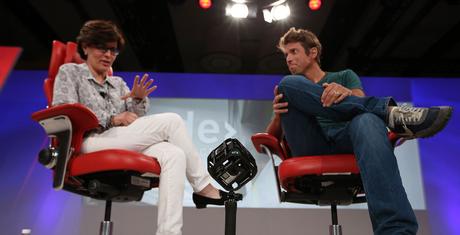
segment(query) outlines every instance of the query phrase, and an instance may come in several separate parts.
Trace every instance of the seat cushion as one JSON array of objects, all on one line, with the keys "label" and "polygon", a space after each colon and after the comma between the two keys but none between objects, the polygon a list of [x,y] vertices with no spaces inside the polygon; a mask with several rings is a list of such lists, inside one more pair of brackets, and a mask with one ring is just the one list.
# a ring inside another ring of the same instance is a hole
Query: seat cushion
[{"label": "seat cushion", "polygon": [[284,189],[289,191],[290,189],[289,185],[298,177],[309,175],[322,175],[345,174],[359,174],[359,169],[353,154],[340,154],[336,155],[307,156],[305,156],[290,158],[282,161],[278,168],[278,174],[281,184]]},{"label": "seat cushion", "polygon": [[136,171],[142,174],[147,173],[151,173],[156,175],[160,175],[161,167],[156,159],[140,153],[132,151],[117,149],[111,149],[109,150],[103,150],[80,155],[72,158],[69,164],[69,172],[70,176],[78,176],[88,174],[117,170]]}]

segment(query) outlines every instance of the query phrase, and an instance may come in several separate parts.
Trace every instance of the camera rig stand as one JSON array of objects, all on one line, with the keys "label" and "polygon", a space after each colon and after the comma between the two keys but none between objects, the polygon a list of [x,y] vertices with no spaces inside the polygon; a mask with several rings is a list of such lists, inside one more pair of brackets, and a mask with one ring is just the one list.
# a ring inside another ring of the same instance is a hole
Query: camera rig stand
[{"label": "camera rig stand", "polygon": [[254,178],[257,172],[257,168],[255,160],[248,150],[236,139],[230,138],[226,140],[209,154],[208,159],[208,171],[213,178],[225,189],[229,192],[227,200],[225,202],[225,235],[235,235],[236,227],[237,201],[242,200],[241,194],[236,194],[235,191],[241,188],[248,182]]}]

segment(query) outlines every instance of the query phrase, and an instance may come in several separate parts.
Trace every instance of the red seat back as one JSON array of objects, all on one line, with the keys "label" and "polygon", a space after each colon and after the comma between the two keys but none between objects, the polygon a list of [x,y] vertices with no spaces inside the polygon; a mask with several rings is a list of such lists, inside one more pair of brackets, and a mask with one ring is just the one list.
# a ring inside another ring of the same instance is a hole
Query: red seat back
[{"label": "red seat back", "polygon": [[[76,63],[78,64],[86,62],[83,60],[78,52],[78,44],[74,42],[68,42],[65,44],[55,39],[52,44],[52,50],[49,68],[48,73],[48,78],[44,82],[44,91],[48,102],[48,106],[51,106],[53,97],[54,81],[57,74],[60,66],[66,63]],[[108,74],[110,77],[113,73],[112,68],[111,67]]]},{"label": "red seat back", "polygon": [[54,79],[58,72],[59,68],[64,62],[65,57],[66,53],[66,44],[63,43],[55,39],[52,43],[52,51],[51,55],[49,68],[48,73],[48,78],[53,79]]},{"label": "red seat back", "polygon": [[80,56],[77,49],[78,46],[77,43],[73,42],[67,42],[66,49],[66,53],[63,64],[64,63],[78,63],[76,64],[84,63],[84,61]]},{"label": "red seat back", "polygon": [[48,77],[44,82],[44,91],[48,102],[48,106],[51,106],[52,99],[53,95],[54,81],[56,75],[57,75],[59,68],[64,62],[65,57],[66,53],[66,45],[60,41],[54,40],[52,44],[52,50],[49,68],[48,71]]},{"label": "red seat back", "polygon": [[44,82],[44,91],[48,102],[48,106],[51,106],[53,95],[54,81],[57,74],[59,70],[60,66],[66,63],[83,63],[84,61],[80,56],[77,50],[77,44],[74,42],[68,42],[65,44],[55,39],[52,44],[52,50],[49,68],[48,71],[48,78]]}]

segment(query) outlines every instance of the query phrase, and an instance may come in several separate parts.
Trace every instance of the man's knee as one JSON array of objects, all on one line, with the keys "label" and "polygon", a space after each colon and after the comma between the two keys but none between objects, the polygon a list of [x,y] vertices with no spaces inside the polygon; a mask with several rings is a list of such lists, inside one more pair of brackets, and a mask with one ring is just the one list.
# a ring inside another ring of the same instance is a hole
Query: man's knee
[{"label": "man's knee", "polygon": [[284,77],[283,78],[280,82],[279,85],[280,88],[289,87],[298,87],[301,82],[310,81],[303,76],[299,75],[288,75]]},{"label": "man's knee", "polygon": [[313,89],[317,89],[318,88],[314,86],[318,86],[318,85],[309,80],[305,77],[300,75],[286,75],[280,82],[278,86],[278,92],[281,93],[285,94],[285,96],[291,96],[288,94],[292,91],[295,95],[299,90],[306,91]]}]

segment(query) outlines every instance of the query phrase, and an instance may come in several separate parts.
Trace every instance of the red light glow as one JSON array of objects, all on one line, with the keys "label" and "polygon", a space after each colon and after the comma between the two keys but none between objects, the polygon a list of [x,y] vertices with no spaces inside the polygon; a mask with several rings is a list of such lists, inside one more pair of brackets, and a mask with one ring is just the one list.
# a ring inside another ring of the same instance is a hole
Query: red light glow
[{"label": "red light glow", "polygon": [[212,5],[212,1],[210,0],[199,0],[199,6],[203,9],[209,9]]},{"label": "red light glow", "polygon": [[314,11],[318,10],[319,8],[320,10],[321,4],[321,0],[309,0],[309,8]]}]

